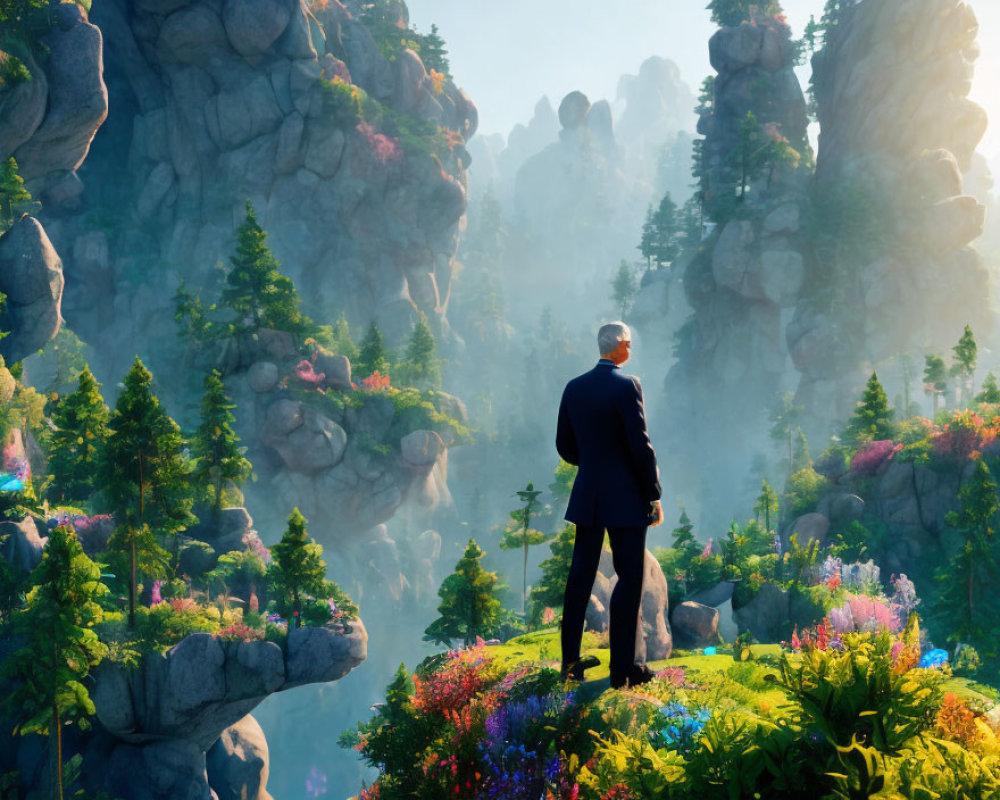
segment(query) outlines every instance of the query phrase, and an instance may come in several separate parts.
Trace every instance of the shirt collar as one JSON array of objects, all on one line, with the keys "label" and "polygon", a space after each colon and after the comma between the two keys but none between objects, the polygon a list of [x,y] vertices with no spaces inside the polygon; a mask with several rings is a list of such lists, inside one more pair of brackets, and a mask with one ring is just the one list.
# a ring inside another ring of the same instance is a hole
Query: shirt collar
[{"label": "shirt collar", "polygon": [[612,361],[607,359],[599,359],[598,364],[600,366],[609,366],[613,368],[619,368],[619,366]]}]

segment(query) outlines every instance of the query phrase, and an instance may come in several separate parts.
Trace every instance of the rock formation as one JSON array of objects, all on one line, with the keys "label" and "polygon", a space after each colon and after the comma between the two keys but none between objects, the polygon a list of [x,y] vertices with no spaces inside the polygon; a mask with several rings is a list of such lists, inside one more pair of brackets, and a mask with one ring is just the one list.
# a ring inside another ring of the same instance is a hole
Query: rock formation
[{"label": "rock formation", "polygon": [[[650,551],[646,550],[644,566],[643,589],[639,619],[637,623],[636,658],[647,661],[654,661],[669,658],[672,648],[672,636],[668,618],[669,608],[668,585],[659,563]],[[597,631],[606,631],[609,625],[611,596],[618,579],[615,573],[610,551],[604,551],[601,557],[593,591],[587,611],[586,622],[588,628]]]},{"label": "rock formation", "polygon": [[813,58],[814,86],[821,129],[813,196],[825,228],[814,242],[815,255],[787,337],[790,354],[801,377],[798,398],[818,419],[842,419],[849,415],[868,366],[886,367],[897,356],[947,351],[968,323],[978,335],[985,335],[992,325],[988,307],[987,270],[970,243],[983,232],[984,208],[963,190],[963,173],[970,170],[975,149],[986,128],[986,112],[968,99],[978,49],[976,19],[971,7],[959,0],[890,1],[881,3],[866,2],[844,9],[826,35],[826,46]]},{"label": "rock formation", "polygon": [[[51,63],[5,102],[48,106],[47,116],[31,131],[26,123],[16,131],[28,186],[45,202],[46,222],[70,277],[64,314],[73,329],[103,353],[118,353],[104,369],[117,373],[134,352],[160,351],[175,334],[171,301],[180,274],[197,287],[211,283],[212,264],[228,259],[239,209],[251,199],[276,255],[306,300],[306,311],[323,322],[342,309],[359,327],[374,318],[392,339],[405,333],[418,307],[443,331],[459,225],[465,206],[466,141],[476,129],[476,107],[444,74],[425,67],[417,53],[398,46],[386,56],[363,21],[361,4],[330,3],[314,13],[298,0],[222,3],[118,0],[94,8],[92,23],[62,11],[56,36],[71,41],[78,75],[58,96],[76,97],[79,105],[64,109],[55,102],[66,76],[54,44]],[[79,165],[102,114],[95,110],[102,55],[113,114],[98,133],[86,163]],[[399,3],[397,23],[406,29],[405,8]],[[77,134],[64,140],[56,134],[69,127]]]}]

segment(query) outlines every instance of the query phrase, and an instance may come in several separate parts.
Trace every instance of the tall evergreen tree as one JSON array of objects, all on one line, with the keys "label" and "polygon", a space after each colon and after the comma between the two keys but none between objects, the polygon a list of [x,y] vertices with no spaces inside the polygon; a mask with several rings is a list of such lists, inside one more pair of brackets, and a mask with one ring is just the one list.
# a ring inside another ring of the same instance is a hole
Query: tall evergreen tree
[{"label": "tall evergreen tree", "polygon": [[216,369],[206,376],[204,383],[205,392],[201,405],[201,421],[192,441],[192,454],[196,460],[193,476],[197,484],[207,487],[211,485],[213,522],[217,523],[222,502],[222,489],[225,481],[231,481],[239,485],[251,475],[252,465],[244,456],[245,449],[238,446],[239,439],[232,427],[235,419],[231,411],[235,406],[226,395],[221,375]]},{"label": "tall evergreen tree", "polygon": [[417,386],[421,388],[439,388],[441,383],[440,363],[436,356],[436,343],[425,314],[421,312],[412,332],[404,356],[404,362],[400,365],[401,381],[408,385]]},{"label": "tall evergreen tree", "polygon": [[279,264],[266,243],[266,234],[259,224],[254,209],[248,199],[246,206],[246,218],[237,231],[237,244],[235,254],[230,258],[231,268],[226,279],[227,285],[222,294],[222,302],[239,314],[237,324],[247,329],[246,322],[251,321],[250,330],[264,326],[300,334],[311,328],[312,322],[299,311],[300,299],[291,280],[279,272]]},{"label": "tall evergreen tree", "polygon": [[768,416],[771,423],[770,436],[773,440],[787,445],[787,455],[788,477],[793,473],[793,436],[804,409],[794,403],[794,393],[786,392],[782,397],[780,403]]},{"label": "tall evergreen tree", "polygon": [[532,587],[530,594],[530,604],[529,619],[532,627],[538,627],[542,621],[542,615],[546,607],[559,608],[563,606],[565,590],[569,573],[575,541],[576,530],[575,525],[567,523],[549,544],[552,556],[541,563],[542,574],[537,584]]},{"label": "tall evergreen tree", "polygon": [[672,530],[672,548],[683,551],[689,554],[693,554],[701,548],[696,539],[693,532],[693,525],[685,509],[682,509],[677,527]]},{"label": "tall evergreen tree", "polygon": [[24,185],[23,179],[19,175],[17,163],[14,158],[9,158],[4,162],[0,162],[0,234],[10,228],[20,217],[24,213],[30,213],[36,211],[39,204],[35,203]]},{"label": "tall evergreen tree", "polygon": [[390,365],[391,355],[385,346],[382,333],[376,323],[372,321],[360,345],[357,359],[354,363],[352,371],[363,377],[368,377],[376,371],[383,375],[387,374]]},{"label": "tall evergreen tree", "polygon": [[[126,377],[109,424],[111,430],[102,464],[102,484],[109,510],[115,514],[121,535],[111,541],[129,550],[129,622],[134,625],[134,614],[138,549],[148,540],[144,531],[147,527],[156,535],[167,537],[197,521],[191,513],[193,494],[186,461],[182,454],[183,441],[179,427],[167,414],[151,391],[152,376],[138,357]],[[173,536],[175,559],[177,547]]]},{"label": "tall evergreen tree", "polygon": [[272,563],[268,573],[271,587],[280,614],[289,619],[294,619],[294,627],[300,627],[303,608],[308,599],[323,600],[333,596],[332,583],[326,580],[326,565],[322,558],[322,547],[308,536],[305,517],[294,507],[288,518],[287,527],[280,542],[270,548]]},{"label": "tall evergreen tree", "polygon": [[631,306],[638,289],[638,286],[632,266],[623,258],[611,282],[612,290],[612,298],[618,307],[620,318],[624,318]]},{"label": "tall evergreen tree", "polygon": [[525,505],[509,513],[510,521],[498,546],[505,550],[523,549],[522,614],[526,613],[527,599],[527,586],[526,581],[528,554],[529,547],[543,543],[549,538],[546,534],[530,527],[532,516],[537,513],[539,506],[537,499],[541,492],[533,489],[533,483],[529,481],[524,490],[520,490],[516,493]]},{"label": "tall evergreen tree", "polygon": [[969,396],[972,390],[974,373],[977,361],[978,348],[973,334],[969,325],[966,325],[958,343],[953,348],[953,364],[950,371],[951,376],[959,380],[963,399]]},{"label": "tall evergreen tree", "polygon": [[997,383],[997,378],[991,371],[986,377],[982,386],[982,390],[975,398],[976,402],[981,403],[1000,404],[1000,387]]},{"label": "tall evergreen tree", "polygon": [[753,509],[758,523],[763,516],[764,531],[771,531],[772,514],[776,521],[779,507],[779,500],[777,492],[772,488],[766,479],[762,479],[761,492],[758,496]]},{"label": "tall evergreen tree", "polygon": [[443,581],[438,593],[442,601],[438,607],[439,616],[425,631],[425,640],[448,646],[455,640],[460,640],[467,645],[473,644],[477,637],[487,638],[493,634],[501,619],[501,606],[497,597],[500,587],[496,573],[485,571],[480,564],[484,551],[479,548],[474,539],[470,539],[463,556],[456,565],[455,571]]},{"label": "tall evergreen tree", "polygon": [[793,473],[803,469],[811,469],[813,465],[808,445],[807,439],[801,427],[798,427],[795,438],[795,446],[793,458]]},{"label": "tall evergreen tree", "polygon": [[847,426],[842,437],[845,442],[855,445],[867,442],[890,439],[895,435],[894,413],[888,402],[885,392],[878,379],[877,374],[873,372],[867,383],[861,399],[856,406],[854,414]]},{"label": "tall evergreen tree", "polygon": [[936,355],[925,355],[924,383],[925,393],[932,395],[932,408],[935,414],[938,409],[938,398],[944,399],[947,388],[947,371],[943,359]]},{"label": "tall evergreen tree", "polygon": [[49,494],[58,501],[81,502],[90,499],[98,488],[97,480],[100,464],[100,456],[106,444],[109,433],[110,410],[104,401],[98,383],[89,368],[85,366],[78,379],[78,388],[60,400],[53,411],[52,418],[56,430],[52,431],[48,465],[53,478]]},{"label": "tall evergreen tree", "polygon": [[53,794],[63,799],[62,759],[62,728],[75,721],[81,728],[90,727],[87,718],[96,712],[83,681],[106,654],[106,646],[100,642],[92,627],[102,619],[102,611],[97,599],[109,591],[101,581],[100,568],[86,556],[73,530],[62,525],[50,532],[41,562],[31,575],[32,588],[27,595],[25,608],[15,613],[12,622],[12,633],[22,644],[1,663],[0,674],[13,681],[13,686],[0,705],[8,719],[16,719],[14,732],[23,735],[33,733],[50,736]]},{"label": "tall evergreen tree", "polygon": [[997,485],[984,461],[979,459],[972,475],[959,490],[959,510],[951,512],[946,516],[946,523],[965,535],[965,542],[946,570],[937,577],[943,587],[938,605],[940,615],[946,618],[951,631],[950,639],[975,643],[977,647],[984,646],[995,656],[997,648],[995,619],[1000,607],[993,590],[1000,575],[996,559],[995,534],[996,516],[1000,506],[997,494]]}]

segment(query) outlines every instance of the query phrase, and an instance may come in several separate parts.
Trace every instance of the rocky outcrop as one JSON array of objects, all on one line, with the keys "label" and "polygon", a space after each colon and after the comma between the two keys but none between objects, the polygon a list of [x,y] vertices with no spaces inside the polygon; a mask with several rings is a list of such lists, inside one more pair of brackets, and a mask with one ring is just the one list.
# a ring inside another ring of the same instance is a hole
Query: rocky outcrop
[{"label": "rocky outcrop", "polygon": [[[827,35],[826,45],[813,59],[813,78],[821,130],[814,189],[828,230],[801,299],[787,333],[790,355],[802,376],[797,396],[817,416],[826,420],[848,416],[866,375],[861,366],[878,365],[880,378],[886,380],[889,360],[906,353],[921,361],[923,353],[947,351],[968,323],[978,336],[991,330],[987,269],[970,243],[983,232],[984,207],[964,191],[962,173],[969,171],[975,149],[986,128],[986,113],[968,98],[978,48],[976,18],[969,4],[957,0],[891,0],[883,3],[862,3],[842,9]],[[818,281],[819,274],[836,276],[832,285]]]},{"label": "rocky outcrop", "polygon": [[[644,566],[643,589],[639,619],[637,623],[636,656],[639,661],[654,661],[668,658],[673,646],[671,630],[668,619],[669,603],[667,583],[659,563],[650,551],[646,549]],[[611,595],[618,580],[609,550],[601,554],[598,571],[586,615],[587,628],[598,631],[607,631],[609,624]]]},{"label": "rocky outcrop", "polygon": [[[205,285],[211,264],[228,261],[239,211],[250,198],[277,257],[305,299],[306,311],[321,321],[340,309],[360,328],[374,318],[390,339],[404,335],[419,308],[439,333],[447,330],[445,316],[460,220],[465,208],[465,171],[470,161],[464,144],[476,128],[476,108],[451,80],[427,69],[415,52],[377,41],[361,21],[362,4],[332,2],[313,12],[298,0],[259,0],[223,3],[114,0],[94,8],[90,24],[82,20],[59,35],[98,57],[95,64],[79,56],[77,83],[67,88],[81,107],[91,108],[102,54],[114,115],[100,130],[79,175],[88,191],[74,199],[84,213],[74,215],[72,204],[62,203],[49,231],[63,254],[71,281],[64,313],[71,327],[101,352],[127,354],[106,369],[117,374],[132,355],[175,336],[172,302],[178,273],[195,286]],[[82,124],[80,107],[62,110],[57,121],[43,121],[19,147],[25,154],[52,150],[57,132],[68,126],[92,136],[96,123]],[[51,210],[58,179],[72,164],[53,161],[25,172]],[[24,90],[5,102],[39,103]],[[62,149],[84,155],[77,142],[67,142]],[[106,175],[125,174],[126,179],[112,185]],[[379,47],[396,47],[388,58]],[[51,96],[55,78],[47,73]]]},{"label": "rocky outcrop", "polygon": [[11,332],[0,341],[0,353],[7,363],[14,363],[39,350],[55,336],[59,329],[61,321],[60,311],[64,285],[62,263],[39,220],[25,214],[0,239],[0,290],[6,297],[6,303],[0,318],[0,330]]},{"label": "rocky outcrop", "polygon": [[55,26],[41,38],[45,49],[45,59],[26,58],[31,79],[0,95],[0,159],[15,158],[28,189],[46,204],[65,211],[79,208],[83,186],[76,172],[87,156],[94,135],[108,114],[108,97],[102,74],[102,34],[97,27],[89,23],[82,8],[75,4],[60,4],[54,7]]},{"label": "rocky outcrop", "polygon": [[33,518],[27,517],[20,522],[0,521],[0,557],[4,558],[22,577],[31,572],[41,561],[47,538],[41,536]]},{"label": "rocky outcrop", "polygon": [[97,668],[91,693],[99,726],[85,753],[89,788],[140,800],[176,798],[209,798],[211,790],[221,797],[253,797],[266,800],[267,744],[249,712],[270,694],[305,684],[338,680],[366,659],[367,633],[359,620],[348,634],[326,628],[307,627],[289,631],[286,649],[270,641],[225,641],[208,634],[191,634],[161,657],[147,656],[137,670],[127,670],[106,660]]},{"label": "rocky outcrop", "polygon": [[689,600],[686,600],[671,610],[671,621],[676,638],[679,643],[692,647],[700,647],[716,645],[720,642],[719,627],[720,613],[717,608]]}]

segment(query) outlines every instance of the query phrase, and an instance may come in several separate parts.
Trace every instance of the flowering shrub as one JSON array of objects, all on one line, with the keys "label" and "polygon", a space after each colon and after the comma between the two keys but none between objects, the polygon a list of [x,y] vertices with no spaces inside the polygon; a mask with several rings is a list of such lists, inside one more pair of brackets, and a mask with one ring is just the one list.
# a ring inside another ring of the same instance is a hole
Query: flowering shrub
[{"label": "flowering shrub", "polygon": [[872,632],[883,629],[896,633],[902,631],[905,621],[901,622],[899,615],[890,606],[878,599],[863,595],[850,594],[842,606],[830,609],[828,619],[831,627],[837,634]]},{"label": "flowering shrub", "polygon": [[1000,418],[993,418],[988,425],[982,417],[970,410],[957,411],[951,420],[944,425],[942,432],[932,439],[933,448],[936,455],[945,459],[962,463],[968,460],[978,458],[983,447],[996,440]]},{"label": "flowering shrub", "polygon": [[252,628],[242,623],[233,623],[223,628],[213,635],[219,638],[231,641],[257,641],[264,639],[264,631]]},{"label": "flowering shrub", "polygon": [[356,126],[358,131],[363,134],[373,154],[378,162],[384,164],[396,163],[402,159],[403,151],[398,138],[393,138],[378,132],[367,121],[362,121]]},{"label": "flowering shrub", "polygon": [[383,375],[376,369],[372,375],[366,378],[361,381],[361,387],[367,391],[376,391],[390,388],[390,380],[388,374]]},{"label": "flowering shrub", "polygon": [[316,373],[311,361],[304,359],[296,366],[295,373],[297,378],[311,385],[317,385],[322,383],[326,377],[325,373]]},{"label": "flowering shrub", "polygon": [[433,68],[431,68],[428,76],[432,86],[432,90],[437,94],[441,94],[443,91],[443,87],[446,76],[442,73]]},{"label": "flowering shrub", "polygon": [[842,566],[841,575],[844,587],[850,591],[867,594],[876,595],[881,593],[880,568],[870,559],[866,562],[856,562]]},{"label": "flowering shrub", "polygon": [[860,475],[872,475],[887,461],[903,448],[903,444],[897,444],[890,440],[873,441],[863,447],[852,457],[850,467],[851,471]]}]

